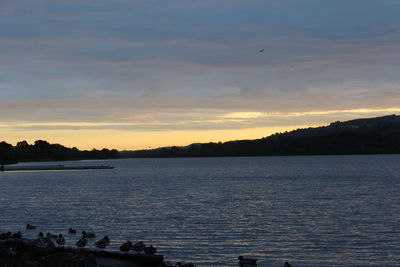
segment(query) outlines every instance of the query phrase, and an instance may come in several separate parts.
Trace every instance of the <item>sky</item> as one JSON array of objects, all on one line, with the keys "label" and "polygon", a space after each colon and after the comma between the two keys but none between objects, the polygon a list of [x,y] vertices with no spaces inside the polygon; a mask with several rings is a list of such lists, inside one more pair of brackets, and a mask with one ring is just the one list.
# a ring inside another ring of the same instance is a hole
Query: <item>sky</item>
[{"label": "sky", "polygon": [[293,129],[329,124],[330,122],[400,113],[400,4],[398,0],[163,0],[41,0],[0,0],[0,139],[13,144],[22,140],[33,142],[39,139],[83,149],[101,148],[138,149],[195,143],[259,138]]}]

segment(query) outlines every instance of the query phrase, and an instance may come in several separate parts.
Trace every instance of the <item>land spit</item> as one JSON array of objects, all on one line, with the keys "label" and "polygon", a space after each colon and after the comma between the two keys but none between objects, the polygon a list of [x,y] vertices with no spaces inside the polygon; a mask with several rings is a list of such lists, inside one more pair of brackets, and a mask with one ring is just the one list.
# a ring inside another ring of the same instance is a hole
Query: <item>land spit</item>
[{"label": "land spit", "polygon": [[104,169],[112,169],[115,167],[103,165],[78,166],[74,166],[56,165],[32,165],[30,166],[3,166],[0,170],[5,172],[8,171],[56,171],[61,170],[59,171],[66,170],[83,170]]}]

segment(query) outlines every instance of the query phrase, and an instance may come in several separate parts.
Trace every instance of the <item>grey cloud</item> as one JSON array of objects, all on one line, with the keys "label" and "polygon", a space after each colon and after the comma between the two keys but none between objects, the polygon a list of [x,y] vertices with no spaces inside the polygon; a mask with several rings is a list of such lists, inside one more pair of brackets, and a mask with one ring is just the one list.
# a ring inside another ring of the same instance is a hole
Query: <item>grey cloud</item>
[{"label": "grey cloud", "polygon": [[[130,113],[144,113],[159,114],[169,109],[185,112],[199,109],[212,113],[249,110],[272,111],[359,107],[380,105],[386,106],[399,104],[398,85],[400,41],[398,28],[400,5],[397,1],[296,1],[114,1],[29,1],[1,1],[0,10],[0,96],[13,105],[1,101],[3,115],[20,121],[28,115],[31,120],[106,120],[109,115],[121,118]],[[264,53],[257,53],[262,48],[266,49]]]}]

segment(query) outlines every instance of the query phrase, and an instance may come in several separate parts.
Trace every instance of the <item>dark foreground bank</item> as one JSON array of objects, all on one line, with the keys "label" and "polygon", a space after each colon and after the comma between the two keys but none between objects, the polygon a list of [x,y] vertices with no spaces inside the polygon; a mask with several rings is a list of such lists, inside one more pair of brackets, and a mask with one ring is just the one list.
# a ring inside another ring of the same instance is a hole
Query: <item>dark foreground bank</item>
[{"label": "dark foreground bank", "polygon": [[60,267],[112,267],[123,267],[127,266],[138,267],[157,267],[164,266],[164,257],[160,255],[128,254],[95,250],[80,249],[46,246],[44,248],[38,240],[34,240],[18,238],[19,239],[9,239],[4,241],[0,241],[0,266],[9,267],[51,267],[55,266]]},{"label": "dark foreground bank", "polygon": [[[10,238],[6,240],[0,240],[0,266],[5,267],[98,267],[196,267],[191,263],[181,263],[179,262],[174,265],[164,261],[163,255],[132,254],[126,253],[111,252],[102,250],[90,250],[81,248],[57,247],[46,242],[45,239],[34,239]],[[257,267],[257,259],[245,258],[239,255],[239,267]],[[283,267],[292,267],[287,261]]]}]

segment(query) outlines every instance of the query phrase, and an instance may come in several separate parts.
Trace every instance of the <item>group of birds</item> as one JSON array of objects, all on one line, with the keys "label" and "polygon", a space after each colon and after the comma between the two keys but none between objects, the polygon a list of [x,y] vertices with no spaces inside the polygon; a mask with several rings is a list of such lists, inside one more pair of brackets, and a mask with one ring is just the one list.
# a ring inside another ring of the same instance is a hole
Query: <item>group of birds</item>
[{"label": "group of birds", "polygon": [[128,241],[126,242],[119,247],[120,251],[126,253],[130,251],[130,250],[138,252],[142,252],[142,251],[147,255],[153,255],[156,253],[157,249],[151,245],[147,247],[147,246],[144,245],[143,241],[140,241],[134,244],[130,241]]},{"label": "group of birds", "polygon": [[58,236],[53,234],[47,233],[45,237],[41,231],[38,235],[38,239],[36,240],[37,245],[41,247],[53,247],[55,246],[53,241],[55,238],[56,243],[60,246],[64,246],[65,242],[65,238],[60,233]]},{"label": "group of birds", "polygon": [[[126,253],[132,250],[138,253],[143,252],[147,255],[153,255],[156,253],[157,249],[151,245],[147,247],[142,240],[134,244],[130,241],[126,241],[119,248],[121,252]],[[40,232],[37,239],[38,245],[46,247],[50,246],[54,247],[55,246],[52,240],[54,240],[58,246],[65,246],[65,239],[62,234],[56,235],[47,232],[46,236],[41,232]],[[84,248],[88,242],[88,238],[94,238],[95,234],[90,232],[82,231],[81,234],[81,238],[76,242],[76,246],[80,248]],[[247,258],[240,256],[238,258],[240,267],[257,267],[257,259]],[[16,233],[7,232],[0,234],[0,240],[15,239],[23,238],[20,230]],[[94,245],[99,249],[103,250],[110,244],[110,240],[108,236],[104,236],[103,238],[95,242]],[[166,265],[164,266],[189,267],[194,267],[194,265],[190,263],[188,264],[182,264],[179,262],[175,265]],[[36,229],[36,226],[28,224],[26,226],[26,230],[31,230]],[[70,227],[67,233],[71,234],[75,234],[78,232]],[[284,264],[284,267],[291,267],[293,266],[286,261]]]},{"label": "group of birds", "polygon": [[0,240],[6,240],[11,238],[14,239],[22,238],[22,235],[20,231],[17,231],[19,232],[13,234],[10,232],[8,232],[0,234]]},{"label": "group of birds", "polygon": [[[138,253],[143,252],[147,255],[153,255],[156,253],[157,249],[151,245],[147,246],[141,241],[134,244],[130,241],[126,241],[119,248],[121,252],[127,253],[130,251],[134,251]],[[41,231],[38,235],[38,245],[44,247],[51,246],[55,246],[53,239],[55,242],[58,246],[64,246],[66,241],[62,234],[56,235],[47,232],[46,237]],[[95,233],[83,231],[81,233],[81,238],[74,244],[80,248],[84,248],[88,243],[88,239],[96,237]],[[104,236],[103,238],[95,242],[94,244],[98,249],[104,250],[110,244],[110,240],[108,236]],[[22,238],[22,234],[19,230],[17,233],[13,234],[10,232],[0,234],[0,240],[4,240],[10,238]],[[31,230],[36,229],[36,226],[28,224],[26,226],[26,230]],[[75,234],[78,232],[74,229],[70,228],[68,230],[68,234]]]}]

